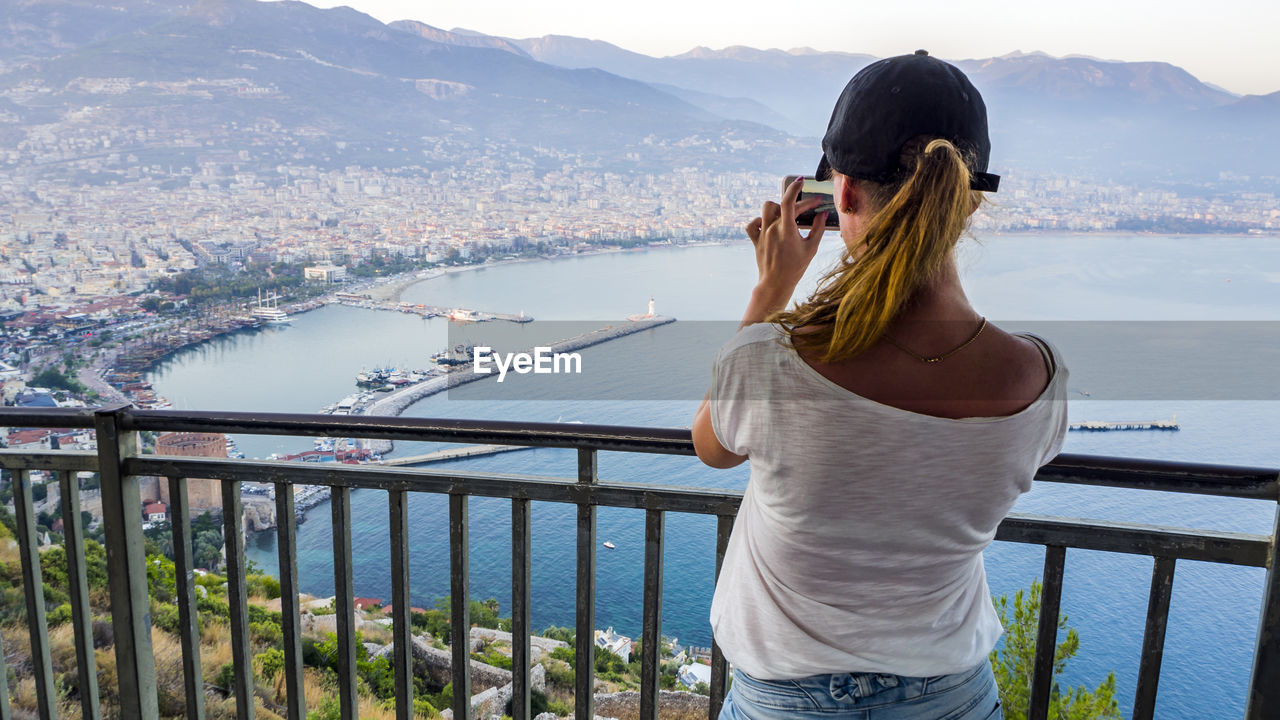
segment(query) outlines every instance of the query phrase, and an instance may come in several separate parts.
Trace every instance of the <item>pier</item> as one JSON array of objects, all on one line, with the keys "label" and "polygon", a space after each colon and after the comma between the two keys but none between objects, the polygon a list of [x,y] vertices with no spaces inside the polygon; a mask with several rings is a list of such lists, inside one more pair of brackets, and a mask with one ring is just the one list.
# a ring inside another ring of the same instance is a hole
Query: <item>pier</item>
[{"label": "pier", "polygon": [[424,318],[443,317],[456,322],[483,322],[497,320],[519,323],[533,322],[534,318],[524,313],[504,313],[484,311],[466,308],[448,307],[402,302],[376,300],[347,293],[337,293],[334,297],[336,302],[346,305],[366,309],[388,311],[418,315]]},{"label": "pier", "polygon": [[472,445],[468,446],[454,447],[423,454],[386,459],[376,461],[370,464],[394,467],[407,466],[415,466],[458,459],[483,456],[515,451],[532,449],[530,446],[504,445]]},{"label": "pier", "polygon": [[1071,424],[1067,427],[1071,431],[1101,432],[1110,431],[1144,431],[1148,430],[1163,431],[1177,431],[1181,429],[1174,416],[1172,420],[1150,421],[1089,421]]},{"label": "pier", "polygon": [[[453,371],[392,392],[366,407],[361,414],[370,415],[398,416],[405,408],[421,399],[462,384],[495,377],[493,374],[476,374],[469,365],[462,365]],[[563,353],[575,351],[674,322],[676,318],[663,316],[654,316],[636,320],[627,320],[551,344],[549,348],[551,353]],[[366,441],[372,444],[386,442],[386,447],[372,447],[376,452],[385,452],[390,449],[390,441]]]}]

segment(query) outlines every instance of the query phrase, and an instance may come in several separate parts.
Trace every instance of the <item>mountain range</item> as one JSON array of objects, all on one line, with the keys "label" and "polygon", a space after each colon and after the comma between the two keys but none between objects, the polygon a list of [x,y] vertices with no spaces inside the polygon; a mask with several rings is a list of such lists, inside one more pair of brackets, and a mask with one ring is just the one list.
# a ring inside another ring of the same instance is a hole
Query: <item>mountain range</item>
[{"label": "mountain range", "polygon": [[[697,166],[715,169],[805,170],[812,164],[834,100],[851,75],[874,59],[871,55],[806,49],[702,48],[658,59],[600,41],[569,37],[505,38],[407,20],[386,24],[349,8],[322,10],[291,0],[1,0],[0,10],[0,112],[17,119],[0,130],[0,149],[20,140],[22,127],[49,122],[85,105],[103,108],[104,121],[198,128],[237,142],[225,129],[269,122],[303,130],[308,142],[363,144],[378,164],[422,164],[423,152],[447,163],[448,148],[480,148],[496,145],[573,152],[622,169]],[[1002,57],[954,60],[984,93],[991,120],[994,169],[1198,184],[1226,176],[1272,176],[1280,165],[1280,146],[1270,137],[1280,124],[1280,94],[1238,97],[1169,64],[1016,53]],[[261,89],[261,95],[207,89],[177,94],[172,87],[197,80]],[[85,88],[84,78],[130,78],[129,91],[108,95]]]}]

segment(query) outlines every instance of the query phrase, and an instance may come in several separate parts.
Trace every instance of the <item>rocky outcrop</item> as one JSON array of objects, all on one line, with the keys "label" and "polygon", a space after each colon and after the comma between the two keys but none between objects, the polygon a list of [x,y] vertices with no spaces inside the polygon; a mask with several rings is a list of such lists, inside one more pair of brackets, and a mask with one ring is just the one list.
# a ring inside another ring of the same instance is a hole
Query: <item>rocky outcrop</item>
[{"label": "rocky outcrop", "polygon": [[256,497],[252,500],[246,497],[243,505],[244,515],[244,527],[247,532],[255,532],[276,527],[275,503],[264,498],[260,500]]},{"label": "rocky outcrop", "polygon": [[[661,690],[659,696],[659,717],[674,716],[691,716],[695,714],[705,718],[709,711],[709,697],[691,692]],[[627,691],[610,694],[595,694],[594,699],[594,707],[597,715],[617,717],[638,717],[640,693],[635,691]]]},{"label": "rocky outcrop", "polygon": [[[444,686],[452,681],[452,660],[451,651],[438,649],[415,637],[412,645],[415,675],[426,676],[430,683],[436,686]],[[473,693],[501,687],[510,683],[512,679],[512,672],[473,660],[470,660],[470,670]],[[381,649],[377,655],[391,659],[395,644],[389,644]]]},{"label": "rocky outcrop", "polygon": [[[510,645],[512,641],[512,633],[494,629],[473,627],[469,633],[473,651],[479,651],[479,646],[486,642],[503,642]],[[536,663],[556,648],[569,648],[568,643],[538,636],[530,636],[530,661]]]}]

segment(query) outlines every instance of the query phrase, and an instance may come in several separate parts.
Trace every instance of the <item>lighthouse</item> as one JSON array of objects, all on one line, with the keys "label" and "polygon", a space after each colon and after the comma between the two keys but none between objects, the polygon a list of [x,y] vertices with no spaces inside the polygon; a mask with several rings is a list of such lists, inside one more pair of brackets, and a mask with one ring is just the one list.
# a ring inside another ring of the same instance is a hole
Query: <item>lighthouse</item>
[{"label": "lighthouse", "polygon": [[647,313],[643,314],[637,313],[627,317],[627,321],[640,322],[657,318],[655,310],[655,301],[653,296],[651,296],[648,303]]}]

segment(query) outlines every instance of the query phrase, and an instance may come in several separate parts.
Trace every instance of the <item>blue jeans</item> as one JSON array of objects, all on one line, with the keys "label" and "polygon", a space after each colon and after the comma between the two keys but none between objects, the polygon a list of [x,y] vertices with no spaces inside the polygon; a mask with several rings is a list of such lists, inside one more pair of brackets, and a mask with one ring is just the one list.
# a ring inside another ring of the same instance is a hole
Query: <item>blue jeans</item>
[{"label": "blue jeans", "polygon": [[831,720],[1002,720],[997,686],[988,661],[984,660],[970,670],[955,674],[929,677],[909,677],[877,673],[835,673],[784,680],[760,680],[736,669],[718,720],[781,720],[795,718],[822,718]]}]

